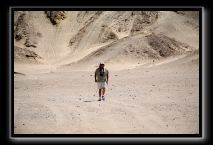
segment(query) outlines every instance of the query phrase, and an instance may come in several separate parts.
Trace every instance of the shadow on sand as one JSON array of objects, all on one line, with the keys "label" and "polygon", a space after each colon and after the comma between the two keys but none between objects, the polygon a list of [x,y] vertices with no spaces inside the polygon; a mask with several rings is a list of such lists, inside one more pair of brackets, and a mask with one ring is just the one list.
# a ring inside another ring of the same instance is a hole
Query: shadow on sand
[{"label": "shadow on sand", "polygon": [[82,101],[85,102],[97,102],[99,100],[84,100],[86,101]]}]

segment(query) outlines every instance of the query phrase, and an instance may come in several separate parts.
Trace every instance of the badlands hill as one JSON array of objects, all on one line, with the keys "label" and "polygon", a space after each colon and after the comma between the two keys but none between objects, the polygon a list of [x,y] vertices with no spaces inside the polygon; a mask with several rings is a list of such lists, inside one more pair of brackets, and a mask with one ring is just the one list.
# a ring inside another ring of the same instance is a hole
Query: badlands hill
[{"label": "badlands hill", "polygon": [[71,11],[17,11],[14,15],[14,52],[15,64],[40,64],[67,67],[71,68],[75,66],[94,69],[99,61],[105,61],[108,66],[111,67],[122,64],[127,68],[148,63],[172,56],[176,56],[189,53],[198,49],[199,38],[198,34],[199,20],[198,12],[168,11]]}]

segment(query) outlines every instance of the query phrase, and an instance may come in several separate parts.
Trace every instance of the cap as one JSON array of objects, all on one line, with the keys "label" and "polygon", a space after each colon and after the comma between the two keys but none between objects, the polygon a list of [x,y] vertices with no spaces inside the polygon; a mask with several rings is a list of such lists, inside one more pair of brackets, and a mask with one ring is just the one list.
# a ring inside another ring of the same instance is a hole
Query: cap
[{"label": "cap", "polygon": [[104,64],[104,62],[100,62],[100,64]]}]

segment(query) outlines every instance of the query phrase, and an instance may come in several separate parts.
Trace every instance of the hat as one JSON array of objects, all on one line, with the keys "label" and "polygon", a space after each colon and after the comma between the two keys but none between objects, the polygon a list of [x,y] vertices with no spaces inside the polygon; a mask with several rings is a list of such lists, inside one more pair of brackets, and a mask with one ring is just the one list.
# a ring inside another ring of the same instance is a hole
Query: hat
[{"label": "hat", "polygon": [[99,64],[104,64],[104,62],[100,62]]}]

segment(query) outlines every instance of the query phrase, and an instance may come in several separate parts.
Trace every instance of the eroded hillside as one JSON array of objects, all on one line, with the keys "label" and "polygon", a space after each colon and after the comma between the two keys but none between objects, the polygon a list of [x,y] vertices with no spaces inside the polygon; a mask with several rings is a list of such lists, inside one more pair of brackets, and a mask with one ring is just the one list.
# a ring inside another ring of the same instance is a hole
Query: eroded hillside
[{"label": "eroded hillside", "polygon": [[[122,59],[126,59],[128,63],[134,65],[140,63],[145,63],[148,61],[158,60],[162,58],[166,58],[172,56],[184,54],[198,49],[199,38],[198,35],[198,19],[199,17],[198,12],[187,12],[179,11],[175,12],[171,11],[16,11],[14,17],[14,25],[15,55],[14,53],[15,63],[34,63],[71,66],[77,63],[83,63],[88,66],[94,66],[100,60],[110,64],[120,62],[125,63]],[[30,52],[33,56],[28,57]]]}]

